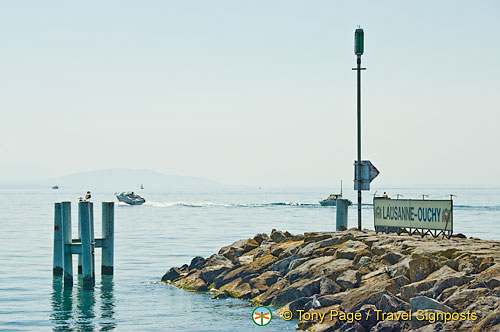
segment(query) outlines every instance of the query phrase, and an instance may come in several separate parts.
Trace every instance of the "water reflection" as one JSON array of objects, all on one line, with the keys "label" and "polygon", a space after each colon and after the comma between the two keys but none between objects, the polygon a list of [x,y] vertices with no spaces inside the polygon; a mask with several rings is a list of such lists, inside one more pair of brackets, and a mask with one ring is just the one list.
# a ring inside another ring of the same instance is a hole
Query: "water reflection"
[{"label": "water reflection", "polygon": [[101,278],[101,307],[101,331],[108,331],[112,330],[116,327],[116,323],[114,319],[114,305],[113,286],[114,288],[113,280],[113,276],[107,275],[103,275]]},{"label": "water reflection", "polygon": [[[81,331],[111,331],[117,326],[114,318],[115,308],[114,309],[115,301],[113,292],[114,286],[112,276],[102,276],[101,283],[94,288],[84,288],[80,279],[76,288],[64,288],[62,278],[60,277],[54,277],[53,282],[53,290],[51,300],[52,309],[51,320],[53,324],[53,331],[70,331],[74,330]],[[98,308],[95,302],[100,302]]]}]

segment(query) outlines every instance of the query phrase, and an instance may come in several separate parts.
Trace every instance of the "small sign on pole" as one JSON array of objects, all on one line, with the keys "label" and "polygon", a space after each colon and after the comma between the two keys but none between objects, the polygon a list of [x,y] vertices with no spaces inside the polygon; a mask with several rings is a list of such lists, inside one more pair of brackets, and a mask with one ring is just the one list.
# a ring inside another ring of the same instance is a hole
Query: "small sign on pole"
[{"label": "small sign on pole", "polygon": [[[358,181],[358,163],[359,162],[355,161],[354,184],[354,190],[370,190],[370,185],[371,181],[377,177],[380,172],[377,169],[369,160],[361,160],[361,181]],[[359,188],[359,183],[361,183],[361,188]]]}]

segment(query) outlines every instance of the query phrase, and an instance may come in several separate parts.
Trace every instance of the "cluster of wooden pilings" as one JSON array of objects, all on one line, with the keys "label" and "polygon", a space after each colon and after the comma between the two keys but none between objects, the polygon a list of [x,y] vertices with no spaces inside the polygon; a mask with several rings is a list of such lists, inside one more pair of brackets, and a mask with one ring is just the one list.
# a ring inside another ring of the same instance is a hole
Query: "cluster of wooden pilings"
[{"label": "cluster of wooden pilings", "polygon": [[114,202],[102,202],[102,238],[95,239],[94,234],[94,211],[92,202],[85,201],[78,203],[78,239],[72,239],[71,210],[71,202],[67,202],[55,203],[54,218],[54,233],[53,276],[63,276],[64,286],[70,288],[73,284],[73,267],[72,254],[78,255],[78,274],[82,274],[83,286],[93,286],[95,283],[95,248],[102,248],[101,271],[101,275],[113,275],[114,245]]}]

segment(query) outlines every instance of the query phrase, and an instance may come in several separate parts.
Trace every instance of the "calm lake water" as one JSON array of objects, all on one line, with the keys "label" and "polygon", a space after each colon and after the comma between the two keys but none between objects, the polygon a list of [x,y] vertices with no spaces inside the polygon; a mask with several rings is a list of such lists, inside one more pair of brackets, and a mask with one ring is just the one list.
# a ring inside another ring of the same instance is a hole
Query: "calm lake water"
[{"label": "calm lake water", "polygon": [[[63,290],[60,280],[52,278],[53,222],[53,203],[68,200],[73,201],[73,238],[76,233],[76,200],[83,193],[60,190],[0,190],[0,331],[203,331],[294,330],[295,322],[286,322],[276,316],[266,328],[255,326],[251,320],[252,307],[247,302],[232,299],[222,300],[211,300],[209,295],[197,294],[180,290],[168,285],[156,283],[169,268],[187,263],[196,255],[207,257],[224,246],[242,238],[247,238],[261,232],[270,233],[272,228],[298,233],[309,231],[332,231],[335,227],[335,208],[321,207],[317,202],[333,192],[320,188],[239,188],[208,192],[140,192],[148,200],[144,206],[128,206],[121,204],[115,205],[115,277],[100,278],[100,249],[96,253],[96,287],[92,290],[85,290],[76,278],[73,289]],[[419,198],[423,194],[429,195],[428,199],[445,199],[454,193],[454,232],[486,239],[500,239],[500,189],[462,188],[377,188],[378,193],[385,191],[392,195],[402,194],[404,198]],[[96,237],[100,237],[100,201],[114,201],[113,193],[95,192],[92,197],[95,204]],[[369,204],[373,193],[364,192],[363,227],[373,229],[373,212]],[[349,209],[349,228],[357,225],[356,205]],[[354,202],[356,196],[354,190],[343,193]]]}]

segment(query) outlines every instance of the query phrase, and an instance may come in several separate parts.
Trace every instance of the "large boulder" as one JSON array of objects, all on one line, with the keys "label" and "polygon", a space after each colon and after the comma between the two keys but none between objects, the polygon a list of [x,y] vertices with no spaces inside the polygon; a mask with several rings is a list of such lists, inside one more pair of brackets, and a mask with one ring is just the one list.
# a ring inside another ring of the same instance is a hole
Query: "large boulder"
[{"label": "large boulder", "polygon": [[202,268],[207,261],[205,258],[198,256],[197,256],[192,259],[190,264],[189,265],[189,270],[198,269],[198,270]]},{"label": "large boulder", "polygon": [[439,265],[436,261],[429,257],[425,255],[414,254],[411,256],[405,258],[391,268],[389,272],[393,278],[394,277],[401,275],[403,275],[407,277],[410,281],[414,282],[422,280],[428,277],[432,272],[436,271]]},{"label": "large boulder", "polygon": [[347,269],[347,270],[343,272],[340,276],[335,279],[336,283],[344,290],[356,287],[359,285],[361,279],[359,273],[355,270]]},{"label": "large boulder", "polygon": [[444,303],[448,306],[456,310],[457,311],[462,310],[468,306],[479,298],[485,295],[490,291],[486,288],[481,288],[471,289],[463,288],[455,291]]},{"label": "large boulder", "polygon": [[323,266],[329,263],[335,262],[335,258],[328,256],[326,257],[320,257],[311,259],[304,262],[294,269],[288,272],[285,277],[289,279],[292,283],[301,278],[307,277],[311,277],[316,269],[320,269]]},{"label": "large boulder", "polygon": [[230,282],[235,279],[239,278],[239,277],[243,278],[250,275],[263,273],[269,266],[276,262],[277,258],[269,254],[267,255],[253,260],[250,264],[243,266],[238,267],[228,271],[226,273],[222,273],[215,277],[213,281],[216,288],[219,288],[223,285]]},{"label": "large boulder", "polygon": [[410,304],[413,312],[414,311],[415,312],[419,310],[425,310],[429,309],[438,310],[442,312],[453,312],[453,309],[448,306],[437,301],[431,298],[424,296],[418,296],[410,299]]},{"label": "large boulder", "polygon": [[316,242],[333,237],[335,233],[331,232],[308,232],[304,233],[304,243],[311,242]]},{"label": "large boulder", "polygon": [[490,312],[488,316],[487,316],[482,320],[474,327],[473,332],[495,332],[499,331],[500,321],[500,306],[495,309],[495,310]]},{"label": "large boulder", "polygon": [[433,287],[436,282],[436,280],[430,279],[432,280],[428,280],[426,279],[421,281],[409,284],[402,287],[401,286],[400,293],[401,291],[401,296],[404,300],[409,301],[409,299],[416,296],[420,293],[424,291],[428,290],[432,287]]},{"label": "large boulder", "polygon": [[306,245],[300,249],[299,254],[302,257],[307,257],[312,255],[317,249],[326,247],[330,247],[336,245],[340,243],[340,238],[334,238],[330,237],[323,240],[314,242],[310,242],[306,243]]},{"label": "large boulder", "polygon": [[200,276],[208,285],[212,283],[216,277],[222,274],[222,273],[231,269],[234,267],[233,263],[227,258],[225,256],[218,254],[211,256],[205,263],[201,271]]},{"label": "large boulder", "polygon": [[370,332],[399,332],[407,330],[407,324],[399,321],[395,321],[383,320],[377,323],[373,328],[371,328]]},{"label": "large boulder", "polygon": [[183,275],[187,274],[186,273],[186,271],[184,269],[176,267],[174,267],[170,269],[162,276],[161,281],[165,282],[167,281],[171,281],[175,280]]},{"label": "large boulder", "polygon": [[280,277],[281,277],[278,271],[267,271],[261,274],[260,274],[253,278],[248,281],[249,284],[252,289],[256,289],[261,293],[265,291],[272,285],[277,282]]},{"label": "large boulder", "polygon": [[320,290],[320,279],[310,280],[306,279],[302,279],[292,284],[286,288],[278,295],[274,298],[273,303],[274,305],[281,306],[287,303],[289,303],[303,297],[309,297],[316,294],[319,294]]},{"label": "large boulder", "polygon": [[245,253],[250,251],[258,247],[259,247],[259,243],[253,239],[244,239],[237,241],[230,245],[224,247],[219,250],[219,255],[222,255],[227,258],[233,262],[235,262],[237,259],[239,257]]},{"label": "large boulder", "polygon": [[273,230],[273,231],[270,236],[271,240],[274,242],[279,243],[283,242],[287,240],[287,236],[282,232],[281,231]]},{"label": "large boulder", "polygon": [[180,278],[172,282],[173,285],[179,288],[180,288],[192,291],[206,292],[208,289],[207,284],[201,277],[201,271],[197,270],[194,270],[193,272],[182,278]]},{"label": "large boulder", "polygon": [[[452,286],[446,286],[452,282],[457,274],[457,272],[451,268],[445,265],[438,270],[434,272],[429,275],[423,280],[412,283],[401,287],[401,294],[402,298],[408,301],[409,299],[429,290],[437,284],[444,280],[448,280],[441,284],[436,290],[440,289],[440,292],[445,289]],[[430,294],[425,294],[435,298],[438,296],[431,295],[435,292],[430,290]]]},{"label": "large boulder", "polygon": [[360,252],[366,253],[368,246],[362,242],[358,241],[348,240],[341,246],[337,249],[336,253],[336,257],[340,259],[347,259],[354,260],[354,259]]}]

